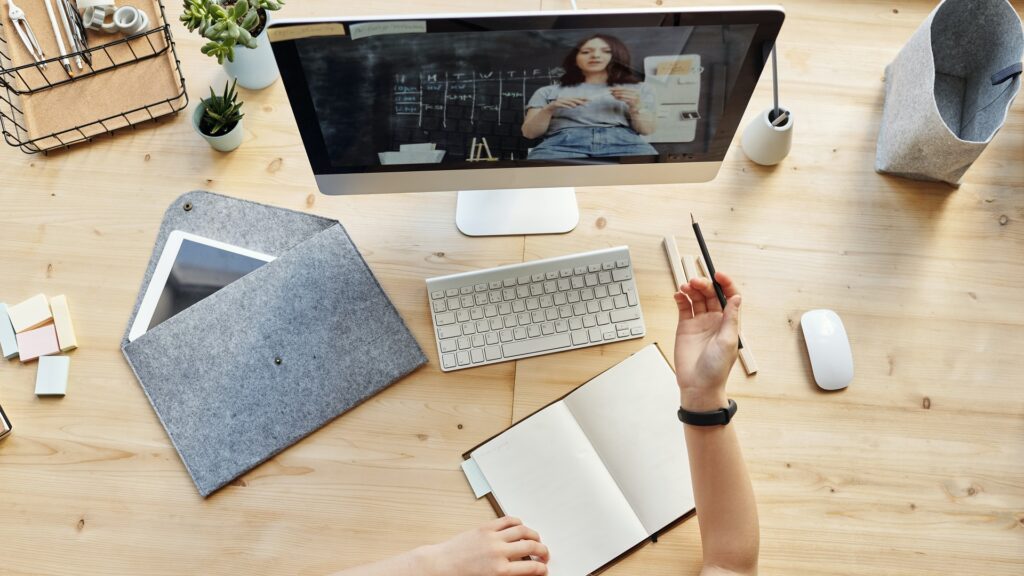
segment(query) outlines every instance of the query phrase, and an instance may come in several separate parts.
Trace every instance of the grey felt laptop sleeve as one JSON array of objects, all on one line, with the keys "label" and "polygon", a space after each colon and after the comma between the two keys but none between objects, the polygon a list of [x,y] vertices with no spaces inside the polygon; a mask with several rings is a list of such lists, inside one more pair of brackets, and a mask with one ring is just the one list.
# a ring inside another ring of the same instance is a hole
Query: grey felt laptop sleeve
[{"label": "grey felt laptop sleeve", "polygon": [[190,192],[178,198],[166,212],[129,324],[130,328],[170,231],[181,230],[278,257],[129,342],[127,329],[121,343],[123,352],[198,489],[204,497],[346,412],[425,363],[427,359],[339,222],[333,220],[203,192]]}]

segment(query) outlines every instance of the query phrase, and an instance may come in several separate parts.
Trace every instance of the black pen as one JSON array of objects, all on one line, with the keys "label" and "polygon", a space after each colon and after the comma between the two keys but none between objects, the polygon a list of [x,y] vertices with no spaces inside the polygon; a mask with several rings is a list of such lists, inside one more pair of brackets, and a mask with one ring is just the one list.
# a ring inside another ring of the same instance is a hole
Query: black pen
[{"label": "black pen", "polygon": [[[727,300],[725,296],[722,288],[715,278],[715,269],[699,226],[691,212],[691,220],[693,228],[707,268],[707,271],[710,276],[717,296],[724,311],[727,304]],[[739,340],[738,345],[739,350],[743,348],[742,340]]]}]

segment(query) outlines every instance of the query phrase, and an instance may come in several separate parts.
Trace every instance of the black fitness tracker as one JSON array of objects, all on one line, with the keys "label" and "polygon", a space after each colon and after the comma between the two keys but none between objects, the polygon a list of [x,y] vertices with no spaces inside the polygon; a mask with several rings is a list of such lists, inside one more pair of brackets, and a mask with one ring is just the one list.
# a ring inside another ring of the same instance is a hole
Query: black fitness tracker
[{"label": "black fitness tracker", "polygon": [[732,419],[737,411],[737,404],[732,399],[728,399],[728,407],[712,411],[706,412],[693,412],[687,411],[680,407],[678,411],[678,417],[680,421],[686,424],[697,426],[708,426],[727,425]]}]

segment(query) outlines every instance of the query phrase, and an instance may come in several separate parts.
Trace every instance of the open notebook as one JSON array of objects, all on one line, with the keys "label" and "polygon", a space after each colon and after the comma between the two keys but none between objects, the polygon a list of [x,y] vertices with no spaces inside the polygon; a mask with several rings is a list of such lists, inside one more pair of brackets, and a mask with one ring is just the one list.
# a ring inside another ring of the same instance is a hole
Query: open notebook
[{"label": "open notebook", "polygon": [[465,454],[464,470],[478,498],[487,494],[497,513],[515,516],[538,532],[552,553],[548,572],[554,576],[580,576],[600,571],[693,512],[694,503],[683,428],[675,413],[680,399],[674,373],[656,344],[652,344]]}]

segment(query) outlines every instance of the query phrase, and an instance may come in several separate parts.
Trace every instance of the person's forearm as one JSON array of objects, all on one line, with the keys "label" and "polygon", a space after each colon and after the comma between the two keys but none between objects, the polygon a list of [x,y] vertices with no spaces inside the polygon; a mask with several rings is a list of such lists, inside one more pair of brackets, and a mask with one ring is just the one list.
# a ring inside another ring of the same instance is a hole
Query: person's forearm
[{"label": "person's forearm", "polygon": [[641,135],[647,135],[652,134],[655,130],[655,118],[653,113],[642,110],[638,110],[630,113],[630,121],[631,125],[636,132]]},{"label": "person's forearm", "polygon": [[531,139],[538,138],[544,135],[548,129],[554,113],[546,109],[541,108],[534,114],[530,114],[522,126],[522,133],[524,137]]},{"label": "person's forearm", "polygon": [[434,569],[429,560],[428,547],[421,547],[397,556],[366,565],[356,567],[337,572],[332,576],[427,576],[435,574]]},{"label": "person's forearm", "polygon": [[[759,549],[759,524],[755,500],[747,469],[742,457],[734,422],[728,425],[703,427],[684,425],[685,434],[704,556],[704,564],[746,574],[756,574]],[[696,395],[687,396],[683,393],[682,406],[691,411],[710,411],[727,406],[725,395],[712,397]]]}]

